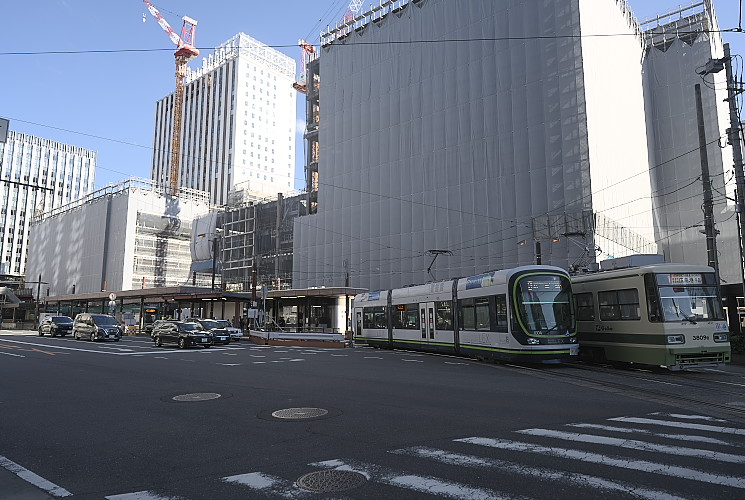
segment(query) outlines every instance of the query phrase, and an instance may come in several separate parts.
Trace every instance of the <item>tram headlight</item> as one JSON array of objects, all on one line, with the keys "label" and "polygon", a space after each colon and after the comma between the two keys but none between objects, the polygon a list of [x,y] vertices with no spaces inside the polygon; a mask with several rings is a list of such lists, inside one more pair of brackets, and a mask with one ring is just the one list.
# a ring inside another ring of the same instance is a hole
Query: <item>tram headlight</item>
[{"label": "tram headlight", "polygon": [[729,341],[728,334],[724,333],[718,333],[713,335],[714,342],[727,342]]},{"label": "tram headlight", "polygon": [[530,345],[536,345],[540,344],[540,340],[538,338],[534,338],[532,337],[527,339],[527,343]]},{"label": "tram headlight", "polygon": [[670,344],[684,344],[685,342],[685,336],[683,335],[668,335],[667,338],[667,343]]}]

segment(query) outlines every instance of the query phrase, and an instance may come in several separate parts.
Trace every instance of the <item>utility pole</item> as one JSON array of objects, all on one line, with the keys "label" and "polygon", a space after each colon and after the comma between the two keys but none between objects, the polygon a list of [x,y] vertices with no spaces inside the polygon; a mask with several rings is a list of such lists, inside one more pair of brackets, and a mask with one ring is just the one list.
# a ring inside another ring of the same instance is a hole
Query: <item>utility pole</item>
[{"label": "utility pole", "polygon": [[740,258],[740,277],[743,281],[743,295],[745,298],[745,242],[743,242],[743,218],[745,214],[745,174],[743,170],[743,157],[741,139],[741,125],[737,105],[736,96],[743,91],[741,81],[739,89],[735,80],[732,67],[732,60],[729,44],[724,44],[724,63],[726,72],[727,88],[728,94],[727,99],[729,106],[730,126],[727,130],[728,136],[728,142],[732,145],[736,183],[736,196],[737,200],[736,209],[738,221],[738,227]]},{"label": "utility pole", "polygon": [[707,254],[708,265],[715,270],[716,280],[717,286],[720,283],[718,259],[716,244],[716,230],[714,222],[713,209],[713,197],[709,172],[708,157],[701,94],[701,84],[695,84],[695,94],[697,117],[702,176],[703,192],[704,201],[702,206],[704,213],[704,230],[706,238]]}]

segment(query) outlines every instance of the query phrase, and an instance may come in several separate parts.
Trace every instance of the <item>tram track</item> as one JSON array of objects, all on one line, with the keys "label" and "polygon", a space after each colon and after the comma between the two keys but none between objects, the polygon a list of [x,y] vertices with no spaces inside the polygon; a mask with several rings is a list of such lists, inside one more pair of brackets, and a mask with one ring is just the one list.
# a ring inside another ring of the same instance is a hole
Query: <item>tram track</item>
[{"label": "tram track", "polygon": [[[639,386],[621,382],[606,380],[601,380],[588,376],[578,375],[576,371],[586,370],[591,372],[593,368],[579,365],[563,365],[575,373],[555,370],[548,372],[540,368],[509,364],[504,366],[523,370],[547,377],[566,379],[571,382],[579,382],[583,385],[601,387],[617,391],[629,396],[635,396],[691,410],[689,405],[696,405],[708,409],[721,411],[729,415],[745,416],[745,401],[742,407],[729,404],[714,402],[688,396],[672,391],[667,391]],[[606,370],[607,375],[618,375]],[[641,380],[641,376],[633,378]],[[705,390],[707,387],[699,387]],[[745,397],[741,393],[739,397]]]}]

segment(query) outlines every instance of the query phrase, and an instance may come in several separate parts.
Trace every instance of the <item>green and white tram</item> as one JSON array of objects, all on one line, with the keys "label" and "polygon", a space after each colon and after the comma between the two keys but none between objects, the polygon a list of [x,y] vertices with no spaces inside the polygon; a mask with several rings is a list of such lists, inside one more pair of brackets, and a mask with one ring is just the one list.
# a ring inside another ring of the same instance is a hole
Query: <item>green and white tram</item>
[{"label": "green and white tram", "polygon": [[555,363],[571,361],[577,358],[579,350],[576,338],[569,275],[562,269],[550,266],[525,266],[514,269],[495,271],[476,276],[390,290],[365,293],[355,296],[353,303],[354,318],[353,327],[355,341],[378,347],[429,351],[506,361],[514,361],[534,363]]},{"label": "green and white tram", "polygon": [[679,264],[651,264],[642,266],[603,271],[572,277],[578,335],[582,359],[601,362],[610,361],[659,366],[674,370],[696,367],[721,365],[730,361],[731,356],[728,329],[714,270],[706,266]]}]

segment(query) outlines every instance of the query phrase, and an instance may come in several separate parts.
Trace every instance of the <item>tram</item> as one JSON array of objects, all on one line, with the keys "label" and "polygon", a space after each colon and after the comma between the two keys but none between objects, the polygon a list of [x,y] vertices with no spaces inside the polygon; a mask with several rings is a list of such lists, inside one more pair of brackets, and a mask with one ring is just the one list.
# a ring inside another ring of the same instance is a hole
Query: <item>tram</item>
[{"label": "tram", "polygon": [[381,348],[419,350],[503,361],[535,363],[556,363],[573,361],[578,358],[579,349],[576,337],[569,274],[561,268],[549,266],[525,266],[512,269],[495,271],[475,276],[389,290],[358,294],[353,301],[353,333],[355,341]]},{"label": "tram", "polygon": [[683,264],[656,263],[645,265],[606,270],[572,277],[572,282],[581,359],[598,362],[619,362],[658,366],[674,371],[689,368],[721,365],[730,361],[731,357],[728,328],[714,271],[711,267]]}]

